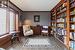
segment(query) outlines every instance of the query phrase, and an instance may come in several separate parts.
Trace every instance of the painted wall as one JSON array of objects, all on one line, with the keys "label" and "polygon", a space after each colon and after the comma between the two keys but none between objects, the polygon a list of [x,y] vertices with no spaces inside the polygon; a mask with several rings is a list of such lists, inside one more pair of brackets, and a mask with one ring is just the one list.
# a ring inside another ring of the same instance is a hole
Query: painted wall
[{"label": "painted wall", "polygon": [[[27,19],[31,20],[33,26],[38,25],[36,24],[43,25],[50,25],[49,21],[50,23],[50,12],[23,12],[22,17],[21,15],[20,19],[23,25],[23,22]],[[34,15],[40,15],[40,22],[34,22]]]}]

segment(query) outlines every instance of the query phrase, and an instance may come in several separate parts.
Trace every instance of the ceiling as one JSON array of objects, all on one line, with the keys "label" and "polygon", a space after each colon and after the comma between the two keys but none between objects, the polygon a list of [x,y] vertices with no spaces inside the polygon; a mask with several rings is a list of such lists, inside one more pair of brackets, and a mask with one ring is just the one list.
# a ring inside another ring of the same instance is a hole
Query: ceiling
[{"label": "ceiling", "polygon": [[22,10],[25,11],[50,11],[56,4],[60,2],[60,0],[10,0],[10,1]]}]

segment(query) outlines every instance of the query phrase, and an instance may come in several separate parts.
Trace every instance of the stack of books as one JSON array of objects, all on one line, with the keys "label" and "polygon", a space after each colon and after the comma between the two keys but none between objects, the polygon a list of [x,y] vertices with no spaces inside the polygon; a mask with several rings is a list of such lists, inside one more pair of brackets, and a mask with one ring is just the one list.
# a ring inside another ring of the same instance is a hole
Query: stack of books
[{"label": "stack of books", "polygon": [[74,10],[70,12],[70,15],[75,15],[75,8]]},{"label": "stack of books", "polygon": [[57,28],[58,27],[64,28],[65,26],[65,25],[61,23],[62,24],[57,24]]},{"label": "stack of books", "polygon": [[75,22],[75,17],[72,17],[71,20],[73,22]]},{"label": "stack of books", "polygon": [[71,29],[75,29],[75,24],[71,24]]},{"label": "stack of books", "polygon": [[57,31],[59,35],[66,35],[66,30],[62,28],[57,28]]},{"label": "stack of books", "polygon": [[61,18],[56,20],[58,21],[56,22],[65,22],[65,19]]},{"label": "stack of books", "polygon": [[70,41],[70,48],[71,50],[75,50],[75,42],[74,41]]}]

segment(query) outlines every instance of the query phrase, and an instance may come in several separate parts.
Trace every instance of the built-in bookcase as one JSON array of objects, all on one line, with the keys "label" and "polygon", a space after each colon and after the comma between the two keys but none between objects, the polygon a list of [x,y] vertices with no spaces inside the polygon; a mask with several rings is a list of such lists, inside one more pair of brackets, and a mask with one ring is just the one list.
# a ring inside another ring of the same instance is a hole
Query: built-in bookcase
[{"label": "built-in bookcase", "polygon": [[70,46],[71,50],[75,50],[75,0],[69,0],[70,2],[69,1],[70,9]]},{"label": "built-in bookcase", "polygon": [[[68,49],[75,50],[74,48],[75,48],[74,44],[75,46],[75,0],[62,0],[50,11],[51,13],[51,19],[52,23],[51,21],[52,26],[51,24],[52,28],[54,28],[56,31],[56,33],[55,36],[56,34],[55,38],[57,39],[67,47]],[[54,30],[53,29],[53,31],[54,31]]]},{"label": "built-in bookcase", "polygon": [[52,12],[51,15],[51,23],[52,29],[53,31],[56,27],[56,14],[55,10],[50,11]]}]

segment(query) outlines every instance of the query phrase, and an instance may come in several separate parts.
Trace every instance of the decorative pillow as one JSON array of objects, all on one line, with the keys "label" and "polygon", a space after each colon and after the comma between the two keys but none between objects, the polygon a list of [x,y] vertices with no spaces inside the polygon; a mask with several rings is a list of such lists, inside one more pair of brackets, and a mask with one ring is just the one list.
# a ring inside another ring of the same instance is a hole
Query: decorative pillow
[{"label": "decorative pillow", "polygon": [[30,29],[30,25],[24,25],[24,28],[25,32],[29,31]]},{"label": "decorative pillow", "polygon": [[43,28],[47,28],[48,30],[48,26],[43,26]]},{"label": "decorative pillow", "polygon": [[48,26],[43,26],[43,30],[48,30]]}]

